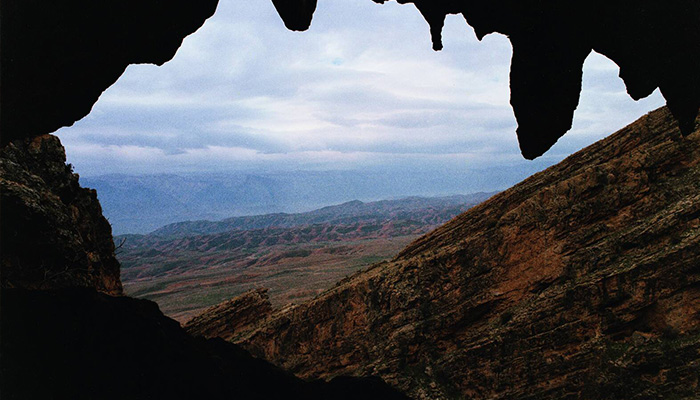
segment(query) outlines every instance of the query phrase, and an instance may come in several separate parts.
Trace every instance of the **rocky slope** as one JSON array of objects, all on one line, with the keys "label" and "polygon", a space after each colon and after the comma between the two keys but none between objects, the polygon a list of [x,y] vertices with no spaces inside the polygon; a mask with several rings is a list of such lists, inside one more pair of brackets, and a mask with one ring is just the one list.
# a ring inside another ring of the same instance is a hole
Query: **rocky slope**
[{"label": "rocky slope", "polygon": [[[268,287],[271,303],[277,308],[311,299],[343,278],[376,262],[389,259],[413,240],[470,208],[488,194],[440,198],[410,198],[399,200],[364,203],[356,201],[301,214],[274,214],[233,218],[219,222],[202,221],[173,224],[148,235],[127,235],[114,237],[119,248],[117,256],[122,266],[122,280],[128,295],[157,302],[165,314],[183,323],[211,306],[255,288]],[[196,232],[224,232],[200,235]],[[256,228],[242,231],[235,228]]]},{"label": "rocky slope", "polygon": [[215,306],[209,308],[199,315],[188,321],[183,328],[194,336],[217,337],[227,340],[237,339],[236,334],[254,329],[258,322],[265,320],[272,314],[272,307],[267,294],[267,289],[255,289],[247,292],[239,296]]},{"label": "rocky slope", "polygon": [[304,377],[330,377],[341,374],[363,375],[376,374],[418,398],[529,399],[697,398],[700,391],[700,132],[682,138],[674,118],[665,107],[479,205],[410,245],[391,262],[379,264],[342,282],[309,303],[277,314],[261,327],[237,339],[250,350]]},{"label": "rocky slope", "polygon": [[110,225],[103,216],[95,191],[80,187],[78,175],[72,173],[71,165],[66,165],[65,150],[56,136],[44,135],[31,139],[17,140],[0,149],[0,236],[0,257],[2,264],[1,287],[19,287],[37,289],[69,287],[90,287],[109,294],[122,294],[122,288],[118,261],[115,257]]}]

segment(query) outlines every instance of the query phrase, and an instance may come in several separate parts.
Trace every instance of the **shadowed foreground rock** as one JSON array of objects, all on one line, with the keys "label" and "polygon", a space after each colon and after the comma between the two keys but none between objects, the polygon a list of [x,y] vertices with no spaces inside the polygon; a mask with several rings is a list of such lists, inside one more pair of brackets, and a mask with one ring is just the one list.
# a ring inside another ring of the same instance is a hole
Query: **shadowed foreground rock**
[{"label": "shadowed foreground rock", "polygon": [[314,300],[275,316],[238,340],[246,349],[304,377],[332,377],[340,374],[377,375],[417,398],[528,399],[641,399],[656,398],[697,399],[700,389],[700,131],[682,138],[674,119],[665,107],[475,207],[411,244],[391,262],[379,264],[342,282]]},{"label": "shadowed foreground rock", "polygon": [[44,135],[33,139],[17,140],[0,149],[1,240],[0,359],[0,392],[4,399],[271,399],[279,398],[321,399],[401,399],[406,398],[377,378],[363,379],[343,377],[327,383],[323,381],[305,382],[225,341],[196,339],[185,332],[176,321],[163,316],[155,303],[123,297],[113,297],[103,293],[119,295],[122,289],[110,225],[102,215],[95,191],[79,187],[78,177],[65,162],[65,150],[56,136]]},{"label": "shadowed foreground rock", "polygon": [[36,289],[71,287],[90,287],[109,294],[117,295],[122,293],[119,266],[114,254],[115,248],[109,223],[104,217],[95,191],[80,187],[78,174],[73,174],[71,165],[66,165],[65,150],[56,136],[44,135],[31,139],[17,140],[0,149],[0,259],[2,268],[0,276],[2,287],[16,287]]},{"label": "shadowed foreground rock", "polygon": [[162,315],[155,303],[124,297],[113,297],[98,293],[91,289],[68,289],[53,291],[31,291],[4,288],[2,292],[1,363],[2,399],[283,399],[406,399],[379,379],[338,378],[327,383],[322,381],[305,382],[262,360],[256,359],[237,346],[218,339],[213,340],[197,339],[189,335],[174,321]]}]

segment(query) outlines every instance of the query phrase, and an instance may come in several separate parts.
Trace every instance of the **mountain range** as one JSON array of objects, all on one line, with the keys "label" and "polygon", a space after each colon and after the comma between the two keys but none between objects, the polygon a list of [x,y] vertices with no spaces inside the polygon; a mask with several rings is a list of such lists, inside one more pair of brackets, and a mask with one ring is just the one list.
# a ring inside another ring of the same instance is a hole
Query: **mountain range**
[{"label": "mountain range", "polygon": [[142,175],[105,175],[80,178],[81,185],[96,189],[105,215],[111,223],[114,234],[148,233],[165,225],[182,221],[219,220],[230,217],[276,213],[299,213],[354,200],[369,201],[404,198],[408,196],[434,197],[462,193],[491,192],[504,189],[549,165],[544,160],[531,164],[482,170],[465,168],[452,171],[436,171],[418,168],[414,170],[340,171],[245,172]]},{"label": "mountain range", "polygon": [[456,210],[463,209],[465,205],[472,205],[482,201],[497,192],[485,193],[481,192],[467,195],[456,195],[441,197],[420,197],[416,196],[393,200],[366,202],[356,200],[303,213],[279,213],[229,218],[219,221],[187,221],[170,224],[153,231],[150,235],[159,236],[179,236],[212,234],[236,230],[246,230],[268,228],[287,228],[319,224],[344,225],[361,223],[368,224],[378,224],[390,221],[413,221],[422,225],[431,226],[453,217]]},{"label": "mountain range", "polygon": [[122,266],[122,279],[126,292],[131,295],[156,301],[166,314],[183,322],[205,308],[250,289],[263,286],[269,288],[272,302],[278,307],[311,299],[340,279],[376,262],[389,258],[414,239],[490,197],[494,192],[430,198],[417,197],[371,202],[353,201],[305,213],[289,214],[282,213],[232,218],[220,221],[181,222],[165,226],[147,235],[116,235],[117,256]]}]

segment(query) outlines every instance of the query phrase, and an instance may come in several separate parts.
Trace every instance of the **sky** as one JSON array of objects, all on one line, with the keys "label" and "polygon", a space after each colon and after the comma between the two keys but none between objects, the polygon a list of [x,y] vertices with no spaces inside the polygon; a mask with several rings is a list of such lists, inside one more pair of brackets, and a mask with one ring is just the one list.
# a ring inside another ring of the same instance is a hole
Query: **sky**
[{"label": "sky", "polygon": [[444,51],[432,51],[428,25],[413,6],[391,2],[381,5],[369,1],[321,0],[309,32],[288,32],[270,1],[222,1],[213,17],[199,30],[185,39],[174,59],[162,66],[130,65],[117,83],[105,91],[86,118],[56,132],[67,149],[68,160],[80,175],[221,172],[232,171],[369,170],[435,171],[439,173],[475,173],[492,168],[543,168],[600,139],[665,103],[658,92],[637,103],[627,96],[616,65],[601,55],[593,54],[586,60],[581,104],[575,114],[574,127],[549,152],[535,162],[524,160],[518,149],[515,118],[509,104],[508,78],[511,47],[504,35],[489,35],[480,42],[461,16],[448,16],[443,34]]}]

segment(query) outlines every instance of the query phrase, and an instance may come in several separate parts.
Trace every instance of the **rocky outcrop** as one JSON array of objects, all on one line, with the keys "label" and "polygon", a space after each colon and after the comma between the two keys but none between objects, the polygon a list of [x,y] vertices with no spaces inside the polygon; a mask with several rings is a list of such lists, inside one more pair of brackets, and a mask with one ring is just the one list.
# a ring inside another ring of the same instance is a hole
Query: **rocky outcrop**
[{"label": "rocky outcrop", "polygon": [[4,288],[0,302],[2,306],[0,383],[3,399],[287,399],[406,399],[403,395],[393,390],[379,379],[340,378],[329,382],[320,381],[306,382],[248,354],[237,346],[219,339],[209,340],[192,338],[175,321],[163,316],[155,303],[124,297],[111,297],[89,289],[69,289],[50,291],[29,291]]},{"label": "rocky outcrop", "polygon": [[2,51],[0,55],[2,90],[0,132],[0,146],[19,138],[28,138],[51,132],[63,126],[68,126],[88,114],[102,92],[115,82],[129,64],[150,63],[161,65],[173,57],[184,37],[197,30],[215,11],[218,0],[173,0],[169,1],[147,0],[135,2],[112,0],[90,2],[75,0],[47,1],[33,0],[4,0],[2,4],[1,20]]},{"label": "rocky outcrop", "polygon": [[246,348],[306,378],[330,377],[341,374],[377,375],[417,398],[536,399],[698,398],[700,374],[700,131],[683,138],[672,115],[665,107],[648,115],[633,124],[477,206],[411,244],[391,262],[379,264],[344,281],[312,301],[272,317],[267,323],[239,340]]},{"label": "rocky outcrop", "polygon": [[[668,107],[677,119],[684,134],[692,132],[700,103],[700,36],[700,3],[694,0],[643,0],[634,2],[593,0],[572,2],[529,0],[476,1],[460,0],[396,0],[402,4],[413,3],[429,23],[434,50],[442,50],[442,29],[447,14],[461,14],[473,28],[478,38],[496,32],[507,35],[513,46],[511,70],[511,101],[518,124],[517,132],[523,157],[530,159],[540,156],[571,128],[574,111],[578,105],[584,60],[592,50],[605,55],[617,64],[630,96],[636,100],[648,96],[658,87],[667,100]],[[290,0],[280,14],[287,24],[299,27],[308,25],[314,10],[306,0]],[[382,4],[388,0],[372,0]],[[294,6],[298,13],[290,12]]]},{"label": "rocky outcrop", "polygon": [[264,320],[272,314],[272,306],[267,293],[268,289],[262,288],[249,291],[232,299],[211,307],[189,321],[184,325],[184,329],[192,335],[210,338],[218,337],[229,341],[238,339],[242,334],[255,328],[256,324]]},{"label": "rocky outcrop", "polygon": [[119,268],[109,222],[104,218],[95,190],[80,188],[78,175],[73,173],[70,165],[66,165],[65,150],[56,136],[44,135],[31,139],[17,140],[0,149],[0,257],[2,268],[0,279],[3,288],[19,287],[23,288],[42,289],[70,287],[90,287],[109,294],[117,295],[122,294]]}]

